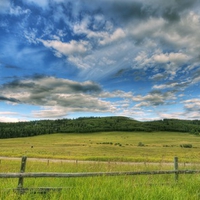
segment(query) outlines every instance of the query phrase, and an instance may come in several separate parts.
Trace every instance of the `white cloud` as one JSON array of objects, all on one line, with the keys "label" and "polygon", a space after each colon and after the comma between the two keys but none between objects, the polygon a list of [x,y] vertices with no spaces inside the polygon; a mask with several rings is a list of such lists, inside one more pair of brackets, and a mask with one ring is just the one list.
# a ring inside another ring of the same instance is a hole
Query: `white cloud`
[{"label": "white cloud", "polygon": [[0,111],[0,115],[16,115],[18,113],[14,112],[4,111]]},{"label": "white cloud", "polygon": [[9,117],[5,116],[1,116],[0,118],[0,122],[18,122],[21,121],[17,118]]},{"label": "white cloud", "polygon": [[39,39],[46,47],[54,49],[58,53],[66,56],[75,55],[83,55],[89,51],[90,50],[90,46],[88,42],[83,40],[79,41],[72,40],[68,43],[63,42],[58,40],[43,40]]},{"label": "white cloud", "polygon": [[[143,68],[141,69],[146,70],[152,68],[154,69],[154,72],[156,72],[156,69],[161,69],[165,70],[163,75],[165,78],[169,77],[170,79],[174,79],[175,76],[176,78],[177,72],[182,70],[182,68],[185,64],[190,62],[191,57],[183,53],[178,52],[162,53],[161,54],[160,49],[154,49],[154,51],[150,53],[145,51],[143,51],[139,52],[137,56],[134,58],[135,64],[133,67],[134,69],[138,69]],[[153,76],[155,80],[156,74],[155,74],[149,78],[152,79]]]},{"label": "white cloud", "polygon": [[30,105],[41,106],[42,110],[33,112],[34,117],[44,117],[48,116],[49,118],[54,117],[64,117],[70,112],[113,112],[117,109],[108,101],[102,100],[98,93],[101,93],[101,89],[99,85],[95,83],[90,81],[86,81],[81,83],[64,79],[58,79],[54,77],[34,77],[36,78],[12,82],[3,86],[1,89],[1,100],[13,102],[20,104],[25,104]]},{"label": "white cloud", "polygon": [[158,85],[154,85],[153,88],[154,89],[158,89],[160,90],[167,89],[171,88],[175,90],[182,91],[187,87],[190,86],[191,82],[192,81],[188,81],[184,82],[184,81],[182,82],[171,82],[163,84]]},{"label": "white cloud", "polygon": [[194,57],[195,57],[200,46],[200,41],[199,43],[198,37],[200,33],[200,19],[199,21],[200,16],[199,13],[196,13],[192,11],[191,12],[185,13],[181,15],[181,19],[175,24],[171,24],[167,25],[160,30],[155,32],[154,36],[155,40],[156,38],[160,40],[163,44],[164,45],[168,46],[178,52],[181,48],[187,55]]},{"label": "white cloud", "polygon": [[[133,23],[133,25],[128,25],[127,29],[130,35],[132,35],[134,41],[138,42],[139,46],[135,46],[135,48],[141,49],[134,59],[135,63],[132,68],[144,68],[142,69],[157,68],[164,69],[167,74],[168,74],[170,79],[174,79],[179,71],[184,71],[183,66],[189,65],[192,67],[200,65],[199,56],[200,44],[199,40],[200,28],[200,16],[198,12],[186,12],[182,14],[180,19],[173,23],[170,23],[166,20],[162,18],[152,18],[142,21],[142,20],[137,23]],[[149,48],[145,48],[146,41],[151,41],[153,45]]]},{"label": "white cloud", "polygon": [[114,113],[117,109],[109,102],[104,101],[98,98],[87,95],[82,94],[76,95],[71,95],[61,94],[56,97],[54,102],[49,102],[49,106],[45,106],[41,108],[41,110],[32,112],[34,118],[61,118],[65,117],[71,113],[78,112],[91,112],[96,113],[94,112],[100,113],[109,112]]},{"label": "white cloud", "polygon": [[[85,16],[83,20],[78,23],[75,23],[73,26],[73,32],[78,35],[85,34],[88,39],[92,39],[96,40],[98,44],[102,45],[106,45],[111,43],[116,42],[126,37],[126,35],[124,31],[120,28],[118,28],[115,30],[113,30],[112,23],[108,21],[106,23],[103,16],[94,16],[94,20],[95,18],[98,24],[95,24],[93,21],[93,28],[94,26],[96,30],[92,30],[88,27],[92,25],[92,18],[89,16]],[[97,29],[97,27],[99,23],[100,25],[102,20],[103,22],[103,26],[102,24],[100,28],[98,27]]]},{"label": "white cloud", "polygon": [[158,73],[150,77],[150,79],[157,81],[165,80],[167,77],[165,76],[167,75],[162,73]]},{"label": "white cloud", "polygon": [[116,29],[113,33],[114,34],[109,35],[105,35],[105,36],[101,41],[100,39],[100,44],[103,45],[109,44],[110,43],[115,42],[121,39],[125,38],[126,35],[124,31],[120,28]]},{"label": "white cloud", "polygon": [[151,59],[149,57],[148,53],[144,51],[142,51],[138,53],[139,54],[135,56],[134,59],[135,64],[133,66],[134,69],[144,69],[144,70],[148,69],[149,65],[151,68],[152,63]]},{"label": "white cloud", "polygon": [[63,107],[51,107],[45,106],[47,107],[42,107],[42,110],[33,111],[32,114],[34,118],[56,118],[54,119],[58,118],[62,118],[66,116],[67,116],[68,113],[67,112],[64,108],[63,110]]},{"label": "white cloud", "polygon": [[165,89],[172,88],[178,85],[178,83],[170,83],[172,84],[167,84],[155,85],[154,84],[153,89]]},{"label": "white cloud", "polygon": [[198,65],[197,69],[193,75],[192,80],[192,84],[196,84],[200,83],[200,72],[199,67]]},{"label": "white cloud", "polygon": [[154,55],[153,58],[154,61],[160,63],[165,63],[169,62],[169,57],[168,56],[164,54],[159,54],[161,55]]},{"label": "white cloud", "polygon": [[0,122],[19,122],[20,121],[16,116],[19,114],[15,112],[4,111],[0,111]]},{"label": "white cloud", "polygon": [[[87,69],[85,70],[90,69],[91,69],[92,65],[90,63],[91,59],[92,60],[91,56],[86,56],[85,58],[78,56],[70,56],[68,59],[68,61],[74,64],[77,68],[82,69]],[[89,62],[86,62],[87,59]]]},{"label": "white cloud", "polygon": [[146,37],[150,37],[155,36],[153,35],[163,29],[164,25],[165,27],[166,21],[162,18],[151,18],[146,21],[140,21],[142,22],[137,24],[139,25],[132,24],[134,25],[129,25],[128,29],[131,36],[132,35],[134,38],[132,39],[141,40],[139,39],[144,39]]},{"label": "white cloud", "polygon": [[13,15],[19,16],[20,15],[27,14],[31,12],[29,9],[25,9],[25,10],[20,7],[21,6],[16,6],[14,7],[10,7],[10,14]]},{"label": "white cloud", "polygon": [[187,110],[200,111],[200,99],[194,98],[196,99],[190,99],[186,100],[183,102],[185,105],[185,107]]},{"label": "white cloud", "polygon": [[36,37],[37,33],[37,30],[35,29],[30,30],[32,31],[24,30],[24,36],[29,43],[37,44],[38,42]]},{"label": "white cloud", "polygon": [[[196,98],[192,98],[194,99],[190,99],[182,101],[181,103],[183,103],[184,107],[184,111],[182,115],[182,117],[184,117],[186,119],[192,119],[190,120],[196,119],[200,119],[200,99]],[[180,117],[181,119],[181,116]]]},{"label": "white cloud", "polygon": [[157,63],[164,63],[171,62],[175,64],[181,64],[185,63],[189,60],[189,56],[186,55],[182,53],[176,53],[172,52],[170,53],[160,54],[156,54],[152,56],[152,59]]},{"label": "white cloud", "polygon": [[[126,92],[119,90],[117,90],[112,92],[102,91],[99,95],[99,97],[104,98],[113,98],[118,97],[126,99],[131,99],[133,97],[133,93],[131,92]],[[127,104],[127,101],[126,102]],[[121,105],[121,102],[120,103]]]},{"label": "white cloud", "polygon": [[167,113],[163,113],[159,112],[158,115],[161,119],[185,119],[184,113],[182,112],[177,112]]},{"label": "white cloud", "polygon": [[134,96],[133,95],[132,100],[136,102],[140,102],[138,105],[137,103],[135,107],[143,107],[143,106],[147,107],[163,105],[168,105],[166,104],[172,103],[173,100],[176,100],[176,95],[175,97],[174,93],[169,91],[164,93],[156,91],[157,92],[152,92],[148,94],[143,96],[141,95]]},{"label": "white cloud", "polygon": [[73,32],[76,34],[83,34],[90,35],[88,34],[93,33],[93,31],[89,30],[89,26],[91,22],[89,21],[91,20],[90,16],[85,16],[83,20],[74,24],[73,25]]}]

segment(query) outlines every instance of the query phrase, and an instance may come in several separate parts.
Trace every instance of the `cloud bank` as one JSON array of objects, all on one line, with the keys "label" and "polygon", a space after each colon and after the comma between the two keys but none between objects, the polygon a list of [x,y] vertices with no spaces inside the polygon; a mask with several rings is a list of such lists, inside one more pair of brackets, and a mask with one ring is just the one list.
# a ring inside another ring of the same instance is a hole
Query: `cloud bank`
[{"label": "cloud bank", "polygon": [[38,118],[57,118],[71,116],[81,113],[98,115],[105,114],[126,115],[140,120],[157,119],[168,117],[199,119],[198,108],[200,73],[199,67],[200,63],[200,43],[199,39],[200,31],[200,2],[196,0],[170,0],[166,1],[162,0],[106,0],[79,0],[75,1],[69,0],[23,0],[17,1],[1,0],[0,5],[0,67],[1,71],[0,88],[0,114],[9,120],[15,117],[12,113],[21,112],[17,110],[18,106],[30,106],[29,114],[22,112],[19,116],[28,116],[33,119]]}]

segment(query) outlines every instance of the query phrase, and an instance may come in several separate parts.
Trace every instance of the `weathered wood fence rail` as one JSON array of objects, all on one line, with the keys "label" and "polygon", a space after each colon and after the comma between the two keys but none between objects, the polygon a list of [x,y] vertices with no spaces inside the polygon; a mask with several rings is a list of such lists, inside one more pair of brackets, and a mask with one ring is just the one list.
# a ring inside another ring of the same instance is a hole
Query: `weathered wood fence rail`
[{"label": "weathered wood fence rail", "polygon": [[[84,177],[88,177],[107,176],[114,176],[133,175],[145,175],[170,174],[174,174],[174,178],[176,182],[178,179],[179,174],[195,174],[200,173],[200,170],[179,170],[178,167],[178,157],[174,157],[174,170],[153,171],[141,171],[127,172],[129,171],[121,172],[97,172],[77,173],[50,173],[46,172],[36,173],[25,173],[25,169],[26,165],[27,157],[22,157],[20,173],[0,173],[0,178],[19,178],[18,185],[16,190],[22,193],[29,190],[29,188],[23,188],[24,178],[39,178],[44,177],[67,178]],[[42,192],[50,190],[54,188],[38,188],[38,192],[42,190]]]},{"label": "weathered wood fence rail", "polygon": [[0,173],[0,178],[34,178],[49,177],[66,178],[85,177],[104,176],[113,176],[132,175],[147,175],[166,174],[191,174],[200,173],[200,170],[172,170],[168,171],[153,171],[129,172],[98,172],[80,173],[11,173],[3,174],[5,173]]}]

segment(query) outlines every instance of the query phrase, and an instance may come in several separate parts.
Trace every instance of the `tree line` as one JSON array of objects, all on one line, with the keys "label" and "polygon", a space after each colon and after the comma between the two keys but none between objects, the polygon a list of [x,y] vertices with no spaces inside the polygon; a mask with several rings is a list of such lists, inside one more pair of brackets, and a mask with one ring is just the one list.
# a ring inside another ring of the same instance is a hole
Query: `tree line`
[{"label": "tree line", "polygon": [[143,131],[147,132],[158,131],[162,131],[189,132],[193,134],[199,135],[200,131],[200,120],[187,120],[171,119],[167,119],[152,121],[143,122],[135,120],[126,117],[116,116],[112,117],[83,117],[75,119],[69,119],[47,120],[42,120],[25,122],[9,123],[0,123],[0,138],[7,138],[24,137],[40,135],[56,133],[87,133],[94,132],[117,131]]}]

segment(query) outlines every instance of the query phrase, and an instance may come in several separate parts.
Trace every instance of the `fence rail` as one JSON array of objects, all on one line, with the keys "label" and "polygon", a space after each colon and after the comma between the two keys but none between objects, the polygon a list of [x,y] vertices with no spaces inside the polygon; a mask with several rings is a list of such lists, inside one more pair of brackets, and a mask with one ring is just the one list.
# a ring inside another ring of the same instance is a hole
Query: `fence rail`
[{"label": "fence rail", "polygon": [[[176,182],[178,179],[179,174],[196,174],[200,173],[200,170],[179,170],[178,167],[178,157],[174,157],[174,170],[153,171],[137,171],[131,172],[133,171],[117,172],[97,172],[77,173],[55,173],[51,172],[51,173],[46,172],[36,173],[25,173],[25,169],[26,165],[27,157],[22,157],[20,172],[21,173],[0,173],[0,178],[19,178],[17,189],[14,190],[22,193],[33,190],[30,188],[23,188],[24,178],[39,178],[44,177],[65,178],[86,177],[110,176],[114,176],[135,175],[147,175],[170,174],[174,174],[174,178]],[[45,192],[56,189],[57,188],[37,188],[39,193],[40,191]],[[60,187],[59,190],[61,189]],[[36,190],[35,188],[34,191]]]},{"label": "fence rail", "polygon": [[165,171],[145,171],[127,172],[96,172],[78,173],[0,173],[0,178],[37,178],[48,177],[66,178],[85,177],[104,176],[113,176],[132,175],[144,175],[169,174],[177,174],[175,173],[182,174],[195,174],[200,173],[200,170],[171,170],[167,171],[163,170]]}]

